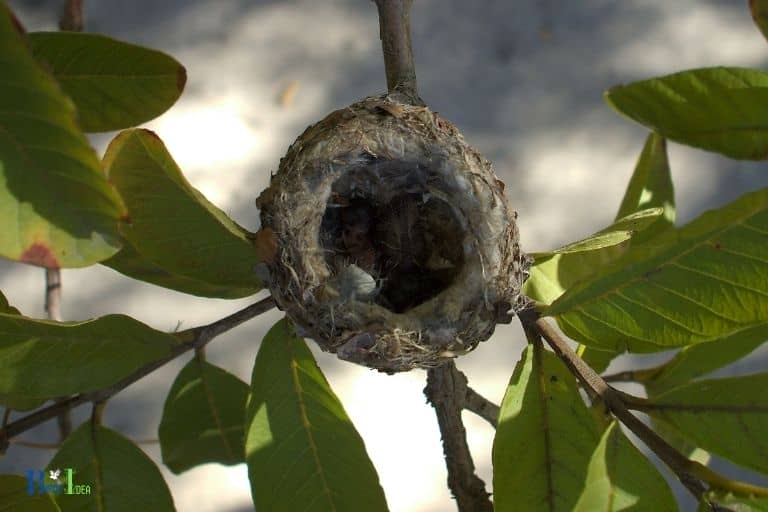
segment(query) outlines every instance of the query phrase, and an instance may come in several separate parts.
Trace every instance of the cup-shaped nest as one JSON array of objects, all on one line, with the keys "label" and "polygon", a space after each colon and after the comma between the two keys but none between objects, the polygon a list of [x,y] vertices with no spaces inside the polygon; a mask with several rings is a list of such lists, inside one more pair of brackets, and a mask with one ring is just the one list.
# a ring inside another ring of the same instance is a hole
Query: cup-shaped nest
[{"label": "cup-shaped nest", "polygon": [[389,372],[435,366],[469,351],[491,336],[497,323],[506,323],[527,303],[520,291],[528,272],[529,258],[519,249],[516,215],[504,195],[504,184],[495,176],[490,163],[469,146],[454,126],[427,108],[401,103],[390,96],[371,97],[332,113],[305,131],[288,150],[269,186],[258,198],[262,226],[256,240],[263,260],[259,273],[267,281],[276,304],[294,321],[300,334],[314,339],[324,350],[337,353],[339,358]]}]

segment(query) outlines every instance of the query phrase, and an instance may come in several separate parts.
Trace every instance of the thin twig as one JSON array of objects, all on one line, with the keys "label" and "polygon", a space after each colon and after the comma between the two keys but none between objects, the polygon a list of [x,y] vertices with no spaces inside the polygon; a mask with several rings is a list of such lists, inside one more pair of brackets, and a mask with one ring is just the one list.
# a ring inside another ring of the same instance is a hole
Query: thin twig
[{"label": "thin twig", "polygon": [[604,376],[603,379],[606,382],[634,382],[643,383],[649,381],[663,369],[664,365],[657,367],[633,370],[624,371]]},{"label": "thin twig", "polygon": [[382,45],[388,89],[390,93],[401,93],[407,101],[419,105],[425,105],[418,95],[415,68],[412,49],[410,26],[410,10],[413,0],[375,0],[378,10],[380,26],[380,37]]},{"label": "thin twig", "polygon": [[[62,288],[61,271],[59,268],[45,268],[45,280],[46,284],[45,293],[45,309],[48,320],[62,321],[61,304]],[[57,416],[57,420],[60,442],[68,437],[72,430],[72,422],[70,409],[65,409]],[[56,399],[56,401],[62,401],[62,399]]]},{"label": "thin twig", "polygon": [[59,29],[65,31],[74,31],[78,32],[82,31],[84,22],[83,11],[83,0],[66,0],[59,22]]},{"label": "thin twig", "polygon": [[683,484],[694,496],[697,500],[702,499],[707,489],[706,485],[700,480],[693,476],[693,468],[700,464],[685,457],[630,412],[619,394],[610,386],[572,350],[568,344],[545,320],[538,317],[538,313],[531,310],[519,313],[520,320],[526,328],[535,328],[581,383],[604,402],[612,414],[644,442],[678,477]]},{"label": "thin twig", "polygon": [[484,397],[471,388],[467,387],[466,395],[464,401],[463,408],[470,411],[483,418],[495,428],[497,426],[500,408],[494,403]]},{"label": "thin twig", "polygon": [[260,301],[224,318],[210,324],[190,329],[175,334],[182,342],[173,347],[167,356],[143,366],[113,385],[93,392],[79,394],[62,400],[9,423],[4,427],[0,429],[0,447],[11,438],[44,422],[55,417],[62,411],[89,402],[97,403],[102,402],[115,395],[123,389],[174,359],[187,351],[202,347],[221,334],[273,308],[275,303],[270,296]]},{"label": "thin twig", "polygon": [[461,417],[461,399],[467,395],[466,378],[456,368],[454,362],[450,362],[439,367],[428,369],[427,384],[424,390],[426,397],[435,409],[441,434],[448,475],[448,485],[457,502],[459,512],[491,512],[493,507],[483,481],[475,473],[475,467],[466,440],[466,432]]},{"label": "thin twig", "polygon": [[583,385],[587,389],[602,400],[609,411],[640,439],[674,472],[684,486],[699,500],[706,500],[705,493],[712,488],[741,493],[768,496],[768,489],[730,480],[716,473],[709,468],[684,456],[629,411],[627,402],[639,407],[646,403],[645,399],[620,392],[609,385],[572,350],[564,338],[533,310],[520,312],[519,317],[527,333],[534,328],[537,335],[543,337],[554,351]]}]

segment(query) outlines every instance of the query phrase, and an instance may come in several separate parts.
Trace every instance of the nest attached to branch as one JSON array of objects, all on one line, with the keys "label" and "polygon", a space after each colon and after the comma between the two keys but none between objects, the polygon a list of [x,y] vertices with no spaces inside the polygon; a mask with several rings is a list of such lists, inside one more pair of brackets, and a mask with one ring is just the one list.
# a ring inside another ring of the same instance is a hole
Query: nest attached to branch
[{"label": "nest attached to branch", "polygon": [[490,163],[465,143],[457,128],[427,108],[401,103],[391,96],[370,97],[333,113],[309,128],[290,147],[270,185],[258,198],[262,227],[256,239],[263,262],[257,270],[269,285],[276,304],[294,320],[299,334],[314,339],[324,350],[336,353],[339,358],[388,372],[406,371],[416,367],[432,367],[471,350],[491,336],[497,323],[506,323],[527,303],[520,291],[530,262],[519,246],[515,215],[504,195],[504,184],[496,178]]}]

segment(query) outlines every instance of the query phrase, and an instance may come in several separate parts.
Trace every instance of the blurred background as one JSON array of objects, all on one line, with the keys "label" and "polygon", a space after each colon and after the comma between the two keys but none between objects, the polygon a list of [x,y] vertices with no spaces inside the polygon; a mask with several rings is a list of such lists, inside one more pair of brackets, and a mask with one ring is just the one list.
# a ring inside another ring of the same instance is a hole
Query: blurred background
[{"label": "blurred background", "polygon": [[[421,98],[463,130],[466,139],[492,161],[518,214],[524,250],[542,251],[590,234],[612,222],[645,137],[645,130],[611,111],[602,101],[602,91],[613,85],[690,68],[717,65],[767,67],[768,45],[752,23],[746,0],[586,0],[578,3],[552,0],[415,0],[412,15],[413,43]],[[85,0],[85,30],[166,51],[187,67],[189,81],[181,100],[167,113],[146,125],[160,135],[192,184],[247,229],[260,227],[254,202],[289,145],[305,127],[329,112],[386,89],[375,5],[368,0]],[[349,364],[315,350],[318,361],[363,437],[393,512],[452,510],[436,420],[423,395],[425,371],[389,376]],[[69,321],[119,312],[132,315],[157,329],[172,330],[210,322],[249,304],[253,299],[231,301],[196,298],[131,280],[105,267],[63,271],[63,315]],[[739,162],[670,143],[669,154],[677,193],[678,223],[686,223],[705,210],[728,203],[748,191],[768,185],[765,163]],[[158,445],[150,442],[141,445],[162,468],[179,511],[244,512],[252,509],[246,466],[204,465],[177,477],[161,466]],[[156,440],[163,400],[186,358],[173,362],[111,399],[105,413],[105,424],[136,440]],[[525,341],[515,321],[457,363],[477,390],[498,404]],[[209,359],[248,381],[260,339],[280,315],[272,311],[209,344]],[[0,260],[0,287],[11,303],[28,316],[43,317],[44,271]],[[10,0],[9,4],[28,30],[55,30],[63,0]],[[469,413],[463,414],[478,471],[490,489],[493,428]],[[13,445],[0,463],[0,473],[45,467],[53,452]],[[763,348],[746,360],[723,370],[719,374],[745,373],[768,367],[768,351]],[[58,435],[53,421],[21,436],[28,441],[53,442]],[[616,360],[609,371],[658,362],[659,355]],[[754,482],[762,480],[719,460],[716,465]],[[91,138],[100,155],[114,133]],[[90,412],[77,410],[75,425]],[[694,509],[690,499],[683,510]]]}]

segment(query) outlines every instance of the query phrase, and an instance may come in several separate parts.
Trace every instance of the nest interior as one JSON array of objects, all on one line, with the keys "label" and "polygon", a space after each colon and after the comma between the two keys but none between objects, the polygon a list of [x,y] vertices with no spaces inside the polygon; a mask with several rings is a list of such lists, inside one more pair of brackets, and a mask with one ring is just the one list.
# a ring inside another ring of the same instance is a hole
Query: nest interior
[{"label": "nest interior", "polygon": [[361,295],[368,293],[371,301],[395,313],[402,313],[437,296],[451,285],[459,274],[465,262],[462,246],[466,231],[459,220],[460,212],[456,212],[448,202],[431,194],[427,185],[430,176],[429,169],[415,161],[409,163],[371,158],[370,160],[344,173],[333,184],[321,225],[319,239],[325,254],[326,265],[338,276],[350,265],[354,265],[372,278],[367,283],[374,290],[365,290],[366,280],[355,287],[356,281],[348,284],[354,294],[359,287]]},{"label": "nest interior", "polygon": [[306,130],[289,149],[269,187],[256,201],[261,210],[262,238],[267,237],[276,251],[263,257],[269,286],[277,304],[293,319],[298,331],[338,357],[388,372],[435,365],[469,351],[490,337],[497,323],[506,321],[527,302],[520,291],[530,261],[519,248],[515,215],[504,195],[504,187],[492,171],[491,164],[465,143],[455,127],[425,107],[406,105],[388,96],[371,97],[333,113]]}]

